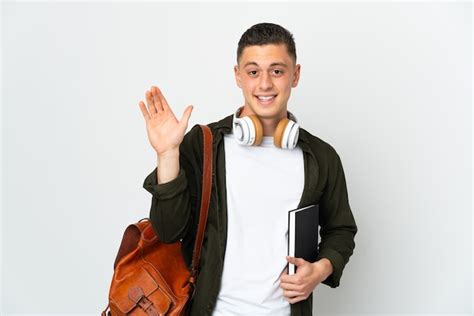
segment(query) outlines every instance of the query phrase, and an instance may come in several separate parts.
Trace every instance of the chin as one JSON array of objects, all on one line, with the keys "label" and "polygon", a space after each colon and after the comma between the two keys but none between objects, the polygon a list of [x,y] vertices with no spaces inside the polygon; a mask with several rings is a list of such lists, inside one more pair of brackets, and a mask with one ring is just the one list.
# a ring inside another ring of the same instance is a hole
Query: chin
[{"label": "chin", "polygon": [[266,119],[270,119],[278,117],[280,117],[282,111],[274,109],[260,109],[262,110],[254,111],[253,111],[256,115],[262,118]]}]

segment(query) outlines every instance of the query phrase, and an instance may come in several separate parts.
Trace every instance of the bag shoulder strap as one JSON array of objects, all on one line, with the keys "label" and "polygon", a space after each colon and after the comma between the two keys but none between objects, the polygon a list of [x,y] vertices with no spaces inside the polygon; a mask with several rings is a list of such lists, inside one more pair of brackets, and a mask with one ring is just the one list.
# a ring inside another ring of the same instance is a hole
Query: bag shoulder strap
[{"label": "bag shoulder strap", "polygon": [[200,124],[203,134],[203,166],[202,189],[200,211],[199,221],[197,233],[194,248],[192,262],[191,283],[195,283],[199,272],[199,264],[202,244],[207,221],[212,185],[212,177],[213,171],[212,160],[213,156],[212,139],[212,132],[208,126]]}]

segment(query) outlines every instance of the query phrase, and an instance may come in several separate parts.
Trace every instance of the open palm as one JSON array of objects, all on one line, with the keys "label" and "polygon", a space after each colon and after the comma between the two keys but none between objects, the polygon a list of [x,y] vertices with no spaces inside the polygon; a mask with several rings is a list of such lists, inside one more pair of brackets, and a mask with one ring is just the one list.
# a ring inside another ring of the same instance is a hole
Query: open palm
[{"label": "open palm", "polygon": [[159,156],[178,149],[184,137],[193,107],[192,105],[188,106],[185,110],[180,121],[179,122],[168,104],[160,89],[156,86],[152,86],[150,91],[146,91],[146,99],[147,107],[142,100],[139,102],[140,108],[145,119],[148,137],[151,144]]}]

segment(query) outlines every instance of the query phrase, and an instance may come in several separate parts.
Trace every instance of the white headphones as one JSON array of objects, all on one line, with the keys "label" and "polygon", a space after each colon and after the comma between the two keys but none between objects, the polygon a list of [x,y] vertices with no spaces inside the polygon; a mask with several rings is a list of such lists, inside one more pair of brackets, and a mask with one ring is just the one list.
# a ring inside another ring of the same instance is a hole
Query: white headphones
[{"label": "white headphones", "polygon": [[[239,118],[239,115],[243,107],[242,105],[234,114],[233,121],[233,133],[236,140],[240,145],[256,146],[260,145],[263,139],[263,127],[261,122],[256,115],[250,115]],[[288,118],[280,120],[275,131],[274,140],[274,145],[279,148],[286,149],[294,149],[297,144],[299,133],[299,125],[295,116],[288,110]]]}]

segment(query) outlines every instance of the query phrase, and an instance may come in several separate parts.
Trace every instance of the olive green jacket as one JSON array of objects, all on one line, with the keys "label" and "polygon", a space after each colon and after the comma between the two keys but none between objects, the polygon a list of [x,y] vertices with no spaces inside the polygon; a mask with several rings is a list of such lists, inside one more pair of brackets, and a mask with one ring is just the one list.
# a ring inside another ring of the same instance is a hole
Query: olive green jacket
[{"label": "olive green jacket", "polygon": [[[303,152],[304,162],[304,187],[299,207],[320,203],[320,235],[319,254],[317,259],[328,258],[333,266],[333,273],[322,283],[334,288],[339,285],[343,270],[355,248],[354,237],[358,230],[349,204],[344,173],[340,158],[333,147],[300,127],[298,143]],[[197,227],[201,193],[203,133],[197,123],[184,137],[179,149],[180,170],[177,178],[165,183],[157,184],[157,167],[146,177],[143,187],[152,194],[151,208],[149,217],[155,232],[163,243],[182,242],[182,252],[186,263],[190,268]],[[213,134],[213,185],[206,229],[201,253],[200,272],[197,279],[196,292],[191,304],[191,316],[211,315],[219,293],[226,247],[227,227],[226,178],[223,134],[232,133],[233,114],[218,121],[208,124]],[[291,316],[305,316],[312,315],[312,293],[307,299],[291,305]]]}]

